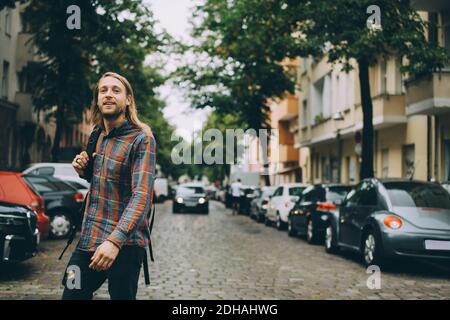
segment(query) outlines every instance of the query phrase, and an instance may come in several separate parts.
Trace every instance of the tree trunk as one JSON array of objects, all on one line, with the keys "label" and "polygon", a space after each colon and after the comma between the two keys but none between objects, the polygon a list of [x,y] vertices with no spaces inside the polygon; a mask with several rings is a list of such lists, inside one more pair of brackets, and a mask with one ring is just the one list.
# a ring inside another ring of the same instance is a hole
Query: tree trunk
[{"label": "tree trunk", "polygon": [[371,98],[369,76],[369,66],[368,61],[364,59],[358,60],[359,68],[359,76],[361,100],[361,103],[363,115],[362,149],[362,159],[360,171],[360,179],[371,178],[374,176],[373,163],[373,136],[374,132],[373,125],[373,107]]},{"label": "tree trunk", "polygon": [[[264,167],[263,173],[266,187],[271,185],[270,181],[269,170],[269,163],[267,155],[267,149],[268,151],[267,144],[269,143],[269,139],[267,137],[266,131],[262,130],[260,135],[259,136],[259,141],[261,145],[262,150],[263,164],[263,169]],[[264,144],[263,141],[267,141]]]},{"label": "tree trunk", "polygon": [[59,156],[60,150],[59,145],[60,147],[60,142],[62,135],[63,126],[64,112],[64,108],[59,106],[58,105],[58,109],[56,113],[56,130],[53,144],[52,153],[52,161],[54,162],[58,162],[59,160]]}]

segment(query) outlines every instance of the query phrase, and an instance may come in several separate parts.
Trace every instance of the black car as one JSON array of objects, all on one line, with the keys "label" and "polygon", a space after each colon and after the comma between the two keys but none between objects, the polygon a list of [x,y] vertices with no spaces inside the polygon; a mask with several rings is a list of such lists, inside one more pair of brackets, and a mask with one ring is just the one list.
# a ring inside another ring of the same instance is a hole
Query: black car
[{"label": "black car", "polygon": [[199,184],[191,183],[186,183],[178,186],[176,191],[175,198],[173,202],[173,213],[178,213],[184,210],[190,211],[195,210],[207,214],[209,213],[209,202],[206,196],[205,190],[203,186]]},{"label": "black car", "polygon": [[38,248],[40,235],[37,226],[37,214],[29,208],[19,205],[4,202],[0,202],[0,253],[1,259],[0,263],[6,263],[17,262],[25,260],[36,255]]},{"label": "black car", "polygon": [[249,215],[250,213],[252,200],[259,196],[261,189],[253,186],[242,186],[241,189],[241,195],[239,201],[239,213]]},{"label": "black car", "polygon": [[294,236],[298,234],[302,235],[306,235],[306,240],[310,243],[316,243],[324,240],[326,226],[327,226],[328,215],[332,212],[337,212],[342,201],[352,188],[351,186],[338,184],[318,184],[307,187],[302,193],[300,198],[289,213],[288,220],[288,232],[289,236]]},{"label": "black car", "polygon": [[450,194],[439,184],[430,182],[400,179],[376,179],[372,178],[363,180],[348,194],[343,202],[337,215],[332,215],[326,230],[325,248],[327,253],[333,253],[340,249],[347,249],[355,251],[361,255],[365,264],[381,266],[402,257],[423,258],[427,259],[450,260]]},{"label": "black car", "polygon": [[57,178],[49,176],[24,175],[24,179],[29,186],[44,198],[45,210],[50,219],[50,225],[49,236],[52,238],[59,239],[67,237],[74,226],[79,227],[81,224],[82,217],[79,211],[85,196],[72,186]]}]

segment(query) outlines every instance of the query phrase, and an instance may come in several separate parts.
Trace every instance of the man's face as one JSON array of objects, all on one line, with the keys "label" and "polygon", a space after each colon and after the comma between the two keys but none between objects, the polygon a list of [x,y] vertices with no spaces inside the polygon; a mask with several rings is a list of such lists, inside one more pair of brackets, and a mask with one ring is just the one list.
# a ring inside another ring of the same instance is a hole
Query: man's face
[{"label": "man's face", "polygon": [[105,77],[100,80],[99,87],[98,100],[98,104],[100,111],[105,119],[110,120],[116,120],[119,116],[125,112],[126,105],[131,103],[130,96],[127,96],[125,86],[117,79],[113,77]]}]

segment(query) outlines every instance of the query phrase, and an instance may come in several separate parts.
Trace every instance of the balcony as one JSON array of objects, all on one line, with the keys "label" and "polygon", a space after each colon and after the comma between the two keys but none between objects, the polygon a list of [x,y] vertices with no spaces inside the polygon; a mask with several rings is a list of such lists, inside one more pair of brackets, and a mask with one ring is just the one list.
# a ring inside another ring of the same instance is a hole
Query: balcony
[{"label": "balcony", "polygon": [[407,115],[413,115],[419,114],[426,115],[432,115],[450,111],[450,69],[439,73],[430,74],[416,79],[412,79],[406,82],[406,95]]},{"label": "balcony", "polygon": [[299,153],[298,149],[295,149],[293,145],[280,145],[278,146],[279,150],[279,160],[280,162],[297,161],[299,160]]},{"label": "balcony", "polygon": [[280,121],[288,121],[298,116],[298,98],[295,96],[288,94],[285,99],[280,102],[274,112],[276,113],[275,117]]}]

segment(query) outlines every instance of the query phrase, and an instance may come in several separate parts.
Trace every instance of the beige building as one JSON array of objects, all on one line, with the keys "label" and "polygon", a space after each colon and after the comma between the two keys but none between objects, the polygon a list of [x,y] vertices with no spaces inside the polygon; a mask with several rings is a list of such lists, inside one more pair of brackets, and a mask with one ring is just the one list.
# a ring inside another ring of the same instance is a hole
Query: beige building
[{"label": "beige building", "polygon": [[[370,82],[373,105],[374,147],[374,170],[377,177],[412,177],[425,180],[449,180],[450,146],[450,70],[444,70],[440,73],[417,79],[405,79],[399,71],[400,61],[395,58],[381,59],[378,64],[370,68]],[[318,59],[309,58],[300,60],[298,78],[299,115],[298,120],[299,128],[300,164],[303,174],[303,182],[309,183],[330,182],[356,183],[359,179],[362,124],[362,115],[357,66],[353,61],[354,70],[349,73],[342,72],[339,66],[332,67],[326,62],[326,58]],[[450,52],[449,4],[445,1],[416,1],[416,5],[425,19],[434,19],[439,27],[428,31],[429,39],[436,41]]]},{"label": "beige building", "polygon": [[[0,118],[4,124],[0,127],[0,170],[20,170],[30,163],[51,160],[51,151],[56,127],[54,119],[46,119],[46,113],[35,113],[30,92],[29,77],[27,66],[30,62],[36,60],[35,49],[29,41],[31,37],[28,27],[22,17],[25,5],[17,3],[16,9],[5,8],[0,11]],[[81,124],[74,123],[70,128],[65,128],[60,146],[63,151],[86,143],[92,126],[89,125],[88,113],[86,111]]]}]

